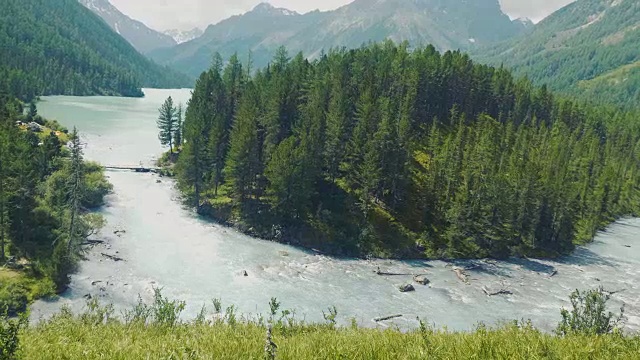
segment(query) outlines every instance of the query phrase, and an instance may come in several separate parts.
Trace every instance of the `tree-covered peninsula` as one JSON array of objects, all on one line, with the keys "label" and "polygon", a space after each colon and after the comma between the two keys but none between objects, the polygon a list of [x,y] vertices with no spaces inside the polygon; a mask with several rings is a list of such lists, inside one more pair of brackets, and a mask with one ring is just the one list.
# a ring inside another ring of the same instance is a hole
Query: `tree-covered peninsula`
[{"label": "tree-covered peninsula", "polygon": [[254,72],[235,55],[226,64],[218,57],[199,78],[186,111],[182,149],[175,167],[180,188],[200,211],[257,236],[309,246],[336,254],[452,258],[522,255],[553,256],[569,252],[575,245],[592,240],[597,231],[617,218],[637,213],[640,208],[639,184],[640,124],[636,115],[587,105],[556,97],[545,87],[535,87],[528,80],[514,78],[507,69],[474,64],[467,55],[457,52],[439,53],[432,47],[409,50],[407,45],[388,42],[350,50],[333,50],[311,63],[300,54],[292,58],[281,48],[269,66]]}]

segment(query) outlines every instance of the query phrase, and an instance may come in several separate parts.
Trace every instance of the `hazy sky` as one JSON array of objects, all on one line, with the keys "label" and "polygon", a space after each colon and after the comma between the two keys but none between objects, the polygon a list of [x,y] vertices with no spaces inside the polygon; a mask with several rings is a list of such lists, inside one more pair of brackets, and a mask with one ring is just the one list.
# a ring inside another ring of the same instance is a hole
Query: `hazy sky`
[{"label": "hazy sky", "polygon": [[[207,25],[215,23],[230,16],[246,12],[262,1],[259,0],[109,0],[124,13],[135,19],[139,20],[155,29],[162,30],[174,28],[188,29],[198,26],[204,29]],[[521,17],[528,17],[537,22],[554,11],[575,0],[500,0],[503,7],[504,12],[514,18]],[[316,9],[325,10],[333,9],[348,3],[353,0],[268,0],[274,6],[283,7],[303,13]]]}]

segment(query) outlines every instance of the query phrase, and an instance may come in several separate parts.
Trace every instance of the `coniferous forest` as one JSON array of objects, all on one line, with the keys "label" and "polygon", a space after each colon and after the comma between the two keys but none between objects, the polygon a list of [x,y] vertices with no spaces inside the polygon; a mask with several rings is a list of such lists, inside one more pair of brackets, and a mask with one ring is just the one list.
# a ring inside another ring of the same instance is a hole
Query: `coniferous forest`
[{"label": "coniferous forest", "polygon": [[[103,205],[103,198],[112,188],[104,176],[100,165],[83,161],[82,144],[76,130],[69,133],[55,122],[46,121],[39,116],[33,102],[26,115],[22,103],[10,94],[0,92],[0,266],[0,315],[11,315],[25,310],[28,301],[64,290],[82,255],[82,247],[87,239],[103,226],[102,216],[87,210]],[[37,132],[31,131],[21,122],[34,120],[46,124]],[[4,269],[23,270],[18,274],[5,277]]]},{"label": "coniferous forest", "polygon": [[450,258],[522,255],[551,256],[567,253],[577,244],[591,241],[598,230],[620,216],[637,214],[640,209],[638,162],[640,154],[640,128],[637,116],[605,108],[596,108],[556,97],[544,87],[535,87],[527,80],[514,78],[506,69],[474,64],[467,55],[457,52],[438,53],[433,47],[409,50],[407,45],[388,42],[350,50],[333,50],[310,63],[301,53],[291,59],[282,47],[268,67],[254,72],[235,56],[225,63],[217,56],[210,70],[200,75],[186,111],[182,149],[175,167],[180,187],[200,212],[234,225],[248,233],[270,239],[313,247],[333,254]]},{"label": "coniferous forest", "polygon": [[0,16],[0,88],[26,101],[40,95],[94,95],[143,96],[140,86],[164,88],[169,87],[190,87],[193,83],[186,77],[173,70],[157,65],[140,54],[129,44],[117,34],[101,19],[75,0],[3,0]]}]

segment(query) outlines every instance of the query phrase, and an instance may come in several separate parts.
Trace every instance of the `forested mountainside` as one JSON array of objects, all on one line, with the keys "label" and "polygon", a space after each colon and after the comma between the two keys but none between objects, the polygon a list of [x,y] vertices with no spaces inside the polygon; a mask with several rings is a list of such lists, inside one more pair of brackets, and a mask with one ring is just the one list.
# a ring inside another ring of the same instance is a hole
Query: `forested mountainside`
[{"label": "forested mountainside", "polygon": [[527,24],[520,21],[512,21],[503,13],[497,0],[416,0],[412,1],[398,0],[357,0],[334,11],[321,12],[317,11],[302,14],[263,3],[244,15],[235,16],[209,27],[201,37],[169,49],[160,49],[149,54],[161,64],[171,65],[195,77],[208,68],[216,51],[226,58],[238,52],[245,62],[247,54],[251,51],[253,64],[259,68],[264,67],[274,55],[277,48],[283,45],[293,52],[303,51],[307,56],[314,58],[334,47],[356,48],[365,43],[390,39],[400,42],[406,40],[414,46],[433,44],[439,50],[469,49],[507,39],[527,30]]},{"label": "forested mountainside", "polygon": [[291,60],[282,47],[268,67],[249,77],[238,58],[233,56],[224,68],[220,57],[198,80],[186,113],[183,149],[175,166],[180,187],[200,211],[262,237],[306,245],[335,253],[406,257],[421,256],[453,258],[520,255],[555,255],[569,252],[575,244],[590,241],[598,230],[618,217],[640,211],[639,177],[640,122],[636,115],[583,106],[557,98],[545,87],[537,87],[523,79],[514,79],[507,69],[474,64],[467,55],[457,52],[438,53],[433,46],[411,50],[388,42],[348,51],[333,51],[310,63],[300,54]]},{"label": "forested mountainside", "polygon": [[612,102],[624,106],[640,106],[640,2],[636,0],[578,0],[553,14],[535,26],[534,30],[526,36],[514,39],[479,52],[475,58],[479,61],[497,65],[502,64],[513,69],[516,74],[525,75],[537,84],[547,84],[553,89],[594,101]]},{"label": "forested mountainside", "polygon": [[183,75],[155,64],[137,52],[131,45],[110,29],[105,22],[75,0],[4,0],[0,17],[0,84],[22,99],[29,100],[37,95],[63,94],[68,95],[106,95],[143,96],[140,87],[187,87],[191,82]]},{"label": "forested mountainside", "polygon": [[144,54],[156,49],[175,46],[179,43],[171,36],[151,29],[141,22],[130,18],[121,12],[107,0],[78,0],[85,6],[103,19],[113,30],[124,38],[140,52]]}]

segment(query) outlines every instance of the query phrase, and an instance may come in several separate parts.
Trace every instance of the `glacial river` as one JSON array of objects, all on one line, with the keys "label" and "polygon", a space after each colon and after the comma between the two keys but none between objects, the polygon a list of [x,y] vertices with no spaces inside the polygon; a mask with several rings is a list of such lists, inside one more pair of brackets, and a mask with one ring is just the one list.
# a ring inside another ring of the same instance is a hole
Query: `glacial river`
[{"label": "glacial river", "polygon": [[[139,296],[147,302],[151,299],[154,287],[161,287],[168,297],[187,301],[184,318],[193,318],[205,304],[212,311],[212,298],[221,298],[223,306],[236,305],[242,314],[268,313],[269,298],[277,296],[284,308],[295,309],[297,318],[321,322],[323,309],[336,305],[339,323],[348,324],[353,317],[362,325],[371,327],[396,325],[402,328],[414,327],[418,316],[438,326],[456,330],[470,330],[480,321],[492,325],[515,319],[531,319],[535,326],[548,330],[554,328],[560,318],[560,308],[569,305],[568,296],[574,289],[588,289],[602,285],[606,290],[618,292],[613,295],[612,311],[625,302],[628,329],[638,331],[640,325],[640,219],[627,219],[611,226],[589,246],[578,248],[574,254],[558,261],[519,259],[507,262],[459,262],[452,264],[441,262],[336,259],[289,246],[255,239],[202,219],[181,205],[172,181],[155,175],[113,171],[107,173],[115,190],[101,211],[108,223],[98,238],[106,243],[92,249],[73,278],[69,290],[56,300],[36,302],[32,307],[32,319],[46,318],[66,304],[74,311],[83,311],[87,293],[121,310],[134,306]],[[161,90],[145,89],[146,97],[141,99],[102,97],[45,97],[38,110],[44,117],[56,119],[69,128],[76,126],[86,142],[85,157],[107,165],[151,165],[163,150],[158,142],[156,125],[157,109],[170,94],[176,102],[188,102],[190,90]],[[411,276],[381,276],[374,274],[377,267],[386,272],[426,275],[431,281],[430,286],[416,285],[416,292],[400,293],[396,285],[411,281]],[[469,285],[459,281],[451,266],[468,267]],[[402,313],[402,318],[379,324],[372,321],[374,317]],[[513,295],[486,296],[483,287],[493,290],[508,289]],[[119,263],[109,260],[103,253],[125,259]]]}]

